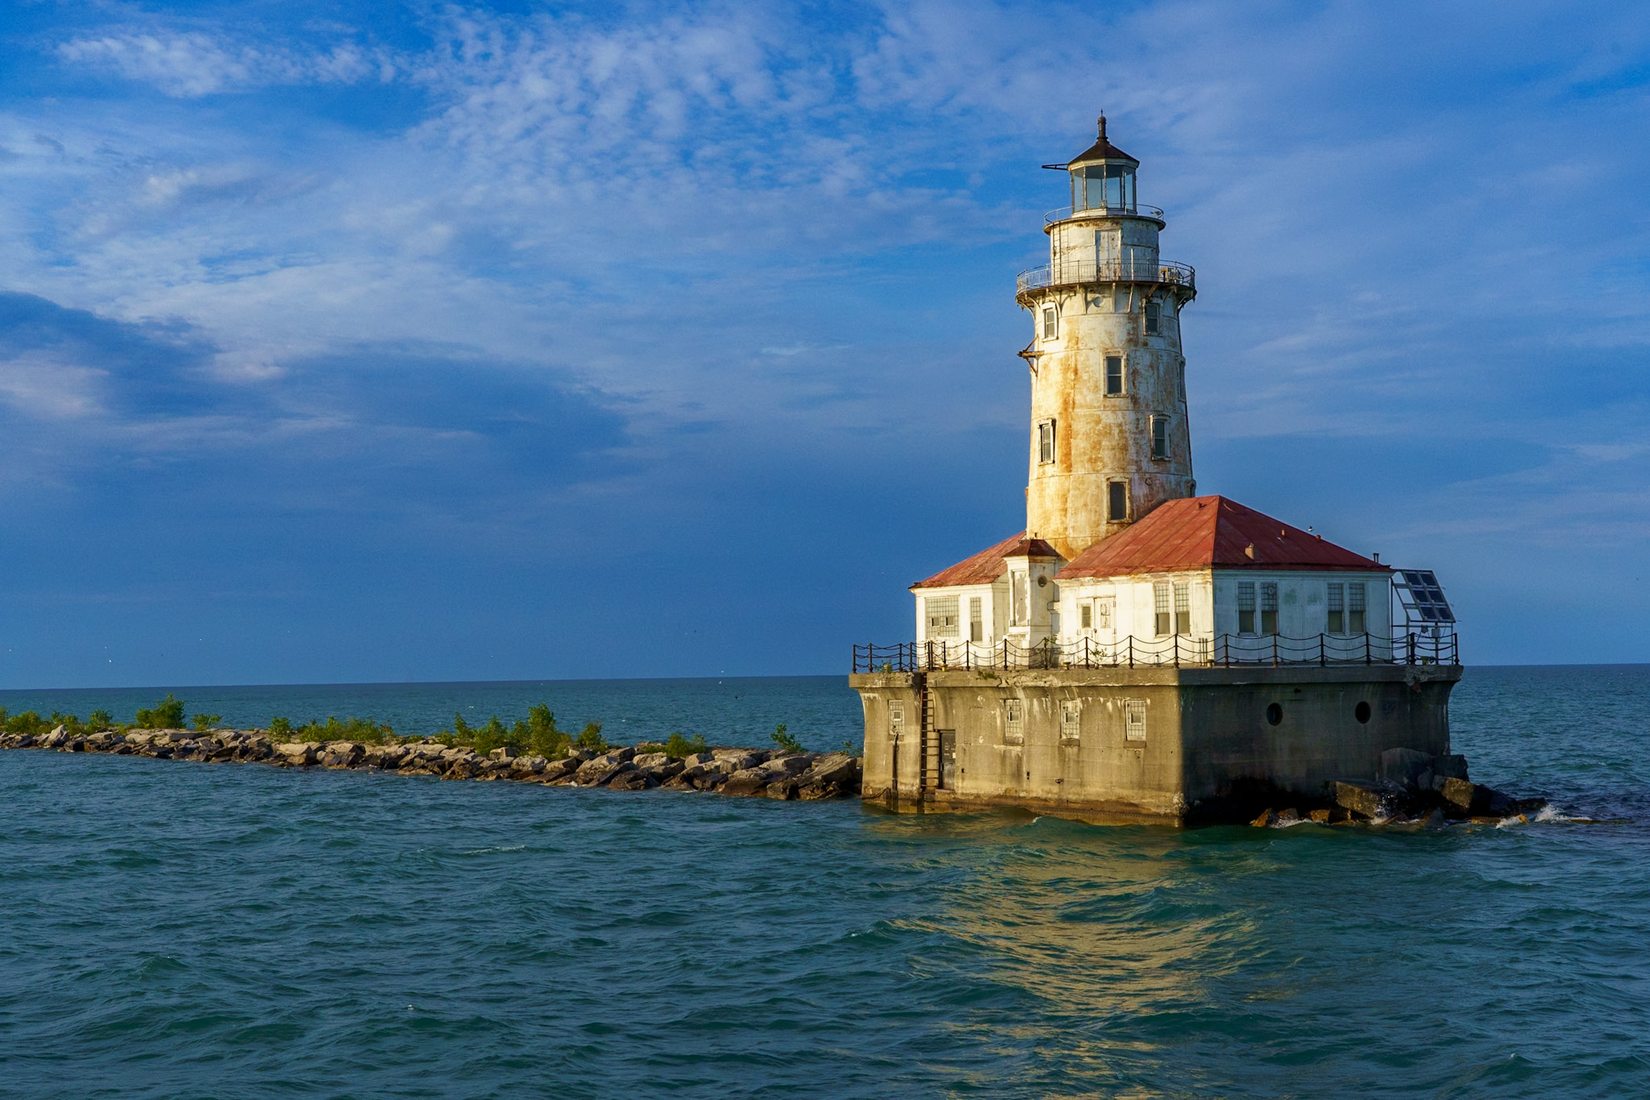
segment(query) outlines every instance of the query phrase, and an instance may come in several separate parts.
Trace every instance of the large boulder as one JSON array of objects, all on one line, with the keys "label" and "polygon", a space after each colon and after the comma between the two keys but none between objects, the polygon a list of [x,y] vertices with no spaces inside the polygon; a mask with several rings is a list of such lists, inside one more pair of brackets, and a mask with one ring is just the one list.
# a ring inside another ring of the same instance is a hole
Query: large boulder
[{"label": "large boulder", "polygon": [[295,766],[305,766],[315,763],[316,757],[316,744],[308,742],[290,742],[275,744],[274,750],[278,758],[284,763]]},{"label": "large boulder", "polygon": [[573,781],[577,771],[585,761],[576,755],[559,760],[548,761],[540,772],[534,777],[539,781],[546,783],[560,783]]},{"label": "large boulder", "polygon": [[763,770],[774,776],[775,780],[797,776],[807,771],[812,765],[815,758],[810,754],[803,753],[774,756],[763,765]]},{"label": "large boulder", "polygon": [[647,771],[627,762],[620,771],[611,776],[605,785],[616,790],[637,790],[648,789],[659,785],[658,781]]},{"label": "large boulder", "polygon": [[318,754],[319,761],[325,766],[333,768],[348,768],[360,764],[365,754],[365,747],[362,743],[350,741],[332,741],[326,743]]},{"label": "large boulder", "polygon": [[734,771],[718,789],[723,794],[731,796],[753,796],[765,793],[767,787],[774,781],[774,777],[760,767],[753,767]]},{"label": "large boulder", "polygon": [[859,758],[845,753],[832,753],[817,758],[812,765],[799,779],[799,797],[805,800],[812,800],[850,796],[859,792],[861,777],[861,764]]},{"label": "large boulder", "polygon": [[632,760],[635,755],[634,749],[628,747],[610,751],[582,763],[574,774],[574,782],[580,786],[602,786],[611,781],[619,772],[633,768]]},{"label": "large boulder", "polygon": [[1335,804],[1362,818],[1373,820],[1386,818],[1389,814],[1390,793],[1388,789],[1372,784],[1347,781],[1335,781],[1330,784],[1330,795]]},{"label": "large boulder", "polygon": [[772,753],[760,750],[719,748],[712,751],[713,758],[730,774],[756,767],[767,761]]}]

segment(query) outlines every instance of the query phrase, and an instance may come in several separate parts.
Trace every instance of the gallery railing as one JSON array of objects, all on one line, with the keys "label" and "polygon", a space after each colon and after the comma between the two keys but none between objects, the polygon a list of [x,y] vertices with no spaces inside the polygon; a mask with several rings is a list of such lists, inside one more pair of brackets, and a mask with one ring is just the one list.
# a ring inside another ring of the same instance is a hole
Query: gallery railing
[{"label": "gallery railing", "polygon": [[1098,282],[1132,282],[1157,283],[1184,287],[1195,294],[1195,268],[1180,262],[1128,258],[1111,260],[1073,258],[1057,264],[1049,264],[1022,272],[1017,276],[1017,293],[1021,294],[1050,286],[1087,284]]},{"label": "gallery railing", "polygon": [[881,646],[875,644],[853,645],[854,673],[987,669],[1087,669],[1151,667],[1197,667],[1375,665],[1460,665],[1457,635],[1428,635],[1411,632],[1393,636],[1321,634],[1305,638],[1265,635],[1173,636],[1145,639],[1130,637],[1110,643],[1085,638],[1063,643],[1050,639],[1028,647],[1007,639],[994,643],[934,640]]}]

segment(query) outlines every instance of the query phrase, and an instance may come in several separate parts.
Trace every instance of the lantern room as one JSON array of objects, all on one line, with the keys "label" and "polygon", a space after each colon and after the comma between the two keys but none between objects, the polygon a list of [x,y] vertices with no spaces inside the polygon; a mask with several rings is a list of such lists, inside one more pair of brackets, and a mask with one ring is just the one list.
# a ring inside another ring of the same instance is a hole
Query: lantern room
[{"label": "lantern room", "polygon": [[1049,165],[1044,167],[1067,169],[1070,177],[1072,212],[1099,211],[1135,213],[1137,205],[1136,174],[1140,162],[1108,141],[1106,118],[1102,114],[1098,119],[1098,139],[1092,146],[1063,166]]}]

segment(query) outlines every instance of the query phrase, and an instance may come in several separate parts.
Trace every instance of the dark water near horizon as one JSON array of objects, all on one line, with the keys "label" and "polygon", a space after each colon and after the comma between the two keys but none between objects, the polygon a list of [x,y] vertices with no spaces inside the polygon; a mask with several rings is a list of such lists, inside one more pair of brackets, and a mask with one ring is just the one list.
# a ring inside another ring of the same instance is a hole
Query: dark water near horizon
[{"label": "dark water near horizon", "polygon": [[[1580,668],[1470,669],[1454,700],[1454,739],[1480,781],[1552,798],[1563,814],[1614,821],[1439,830],[1096,828],[1018,814],[891,817],[851,803],[779,803],[654,792],[625,793],[30,752],[0,752],[0,1095],[66,1097],[1155,1096],[1618,1097],[1650,1094],[1650,665]],[[615,740],[678,729],[758,744],[780,720],[821,748],[858,734],[858,702],[835,677],[759,680],[180,689],[181,698],[236,722],[367,713],[409,729],[546,700],[566,725],[601,718]],[[0,708],[129,712],[161,691],[117,692],[0,692]]]}]

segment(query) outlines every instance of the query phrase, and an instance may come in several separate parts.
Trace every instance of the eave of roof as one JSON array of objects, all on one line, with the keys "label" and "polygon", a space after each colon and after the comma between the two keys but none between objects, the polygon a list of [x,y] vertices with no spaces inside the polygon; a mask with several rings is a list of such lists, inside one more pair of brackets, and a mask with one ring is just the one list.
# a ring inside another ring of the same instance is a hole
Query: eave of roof
[{"label": "eave of roof", "polygon": [[962,585],[988,584],[1002,576],[1006,569],[1006,560],[1011,557],[1046,558],[1059,559],[1058,552],[1044,540],[1028,538],[1023,531],[1001,541],[926,579],[912,585],[911,589],[950,587]]}]

